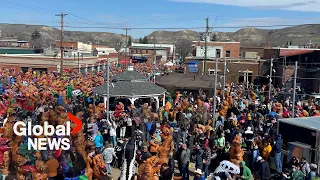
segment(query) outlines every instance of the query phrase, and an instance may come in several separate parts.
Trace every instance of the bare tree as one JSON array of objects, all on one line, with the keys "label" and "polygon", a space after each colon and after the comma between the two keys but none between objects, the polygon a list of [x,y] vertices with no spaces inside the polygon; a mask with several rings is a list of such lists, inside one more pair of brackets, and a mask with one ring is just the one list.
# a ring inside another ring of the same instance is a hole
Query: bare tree
[{"label": "bare tree", "polygon": [[192,54],[192,41],[187,39],[179,39],[175,42],[176,48],[176,52],[181,55],[180,56],[182,61],[185,61],[185,59],[191,52]]}]

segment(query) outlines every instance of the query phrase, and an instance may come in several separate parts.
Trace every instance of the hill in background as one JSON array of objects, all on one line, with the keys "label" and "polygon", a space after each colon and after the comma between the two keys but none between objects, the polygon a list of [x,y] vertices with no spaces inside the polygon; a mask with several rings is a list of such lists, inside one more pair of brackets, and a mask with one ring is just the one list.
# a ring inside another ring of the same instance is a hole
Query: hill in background
[{"label": "hill in background", "polygon": [[[232,33],[228,32],[215,32],[211,33],[211,39],[218,41],[240,41],[245,46],[258,46],[262,47],[267,46],[285,46],[290,40],[292,45],[306,45],[311,41],[315,48],[320,44],[320,24],[315,24],[313,25],[300,25],[286,28],[270,30],[253,28],[244,28]],[[60,37],[60,30],[56,28],[52,28],[47,26],[18,24],[0,24],[0,29],[2,32],[2,36],[7,36],[11,37],[16,36],[21,40],[30,40],[32,32],[33,32],[37,29],[41,34],[44,42],[44,46],[48,47],[55,44],[55,43]],[[72,31],[65,31],[64,39],[67,41],[73,41],[90,42],[96,44],[107,45],[118,49],[125,43],[125,35],[107,32],[94,32]],[[148,35],[149,42],[153,42],[153,36],[155,37],[156,43],[167,43],[171,44],[180,40],[186,40],[195,41],[203,39],[203,33],[189,30],[183,30],[179,31],[155,31]],[[138,41],[137,39],[133,39],[134,43]]]}]

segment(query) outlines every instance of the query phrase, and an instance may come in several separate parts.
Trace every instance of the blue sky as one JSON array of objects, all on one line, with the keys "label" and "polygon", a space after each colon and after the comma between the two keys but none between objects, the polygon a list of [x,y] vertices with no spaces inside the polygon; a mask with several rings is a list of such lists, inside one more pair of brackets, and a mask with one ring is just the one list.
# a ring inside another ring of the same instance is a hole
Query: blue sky
[{"label": "blue sky", "polygon": [[[7,23],[34,24],[39,24],[51,26],[59,26],[59,18],[54,15],[62,11],[70,14],[65,19],[65,26],[82,27],[86,28],[75,28],[67,27],[66,30],[94,31],[98,31],[124,33],[122,29],[109,29],[105,27],[112,27],[123,28],[127,27],[136,28],[178,28],[205,27],[205,18],[209,16],[213,31],[235,31],[239,28],[223,28],[221,27],[258,26],[280,25],[278,24],[290,25],[320,22],[320,0],[226,0],[94,0],[88,1],[82,0],[57,0],[53,1],[33,0],[0,0],[0,23]],[[131,29],[128,34],[136,38],[149,34],[152,30]],[[200,28],[196,31],[204,31],[204,28]],[[97,27],[97,26],[105,28],[87,28],[88,27]]]}]

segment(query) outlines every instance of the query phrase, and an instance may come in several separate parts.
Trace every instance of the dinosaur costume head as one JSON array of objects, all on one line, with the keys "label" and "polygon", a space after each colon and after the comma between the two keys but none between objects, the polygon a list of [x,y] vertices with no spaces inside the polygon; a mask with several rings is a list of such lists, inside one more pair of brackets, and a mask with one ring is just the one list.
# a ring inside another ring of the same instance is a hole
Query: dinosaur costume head
[{"label": "dinosaur costume head", "polygon": [[102,154],[98,154],[93,157],[93,174],[94,178],[100,179],[98,178],[100,178],[106,174],[106,165],[103,159],[103,158]]}]

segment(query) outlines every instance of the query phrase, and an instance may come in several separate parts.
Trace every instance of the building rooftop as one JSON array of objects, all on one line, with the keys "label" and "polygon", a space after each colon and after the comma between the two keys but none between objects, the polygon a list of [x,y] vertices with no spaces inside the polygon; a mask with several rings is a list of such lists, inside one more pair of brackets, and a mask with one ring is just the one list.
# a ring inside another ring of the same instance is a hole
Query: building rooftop
[{"label": "building rooftop", "polygon": [[[119,81],[115,82],[110,82],[109,93],[110,97],[116,97],[123,96],[128,97],[143,96],[158,95],[162,94],[167,91],[166,90],[166,89],[147,81],[143,82],[139,81],[138,82],[124,81]],[[107,84],[102,84],[104,85],[99,86],[93,90],[96,94],[105,95],[107,94]]]},{"label": "building rooftop", "polygon": [[316,130],[320,130],[320,117],[304,117],[302,118],[295,118],[279,119],[280,123],[281,122],[293,125],[303,127],[309,129]]},{"label": "building rooftop", "polygon": [[113,79],[115,79],[119,81],[135,81],[133,80],[146,81],[147,79],[147,77],[142,75],[139,73],[133,70],[132,71],[128,70],[123,72],[118,75],[114,76]]},{"label": "building rooftop", "polygon": [[[228,61],[258,61],[256,62],[261,61],[267,61],[264,59],[249,58],[215,58],[207,57],[207,60],[210,61],[215,61],[216,59],[220,59],[218,60],[223,61],[225,59]],[[186,57],[187,60],[193,60],[202,61],[206,59],[203,57],[196,56],[192,57]]]},{"label": "building rooftop", "polygon": [[155,47],[141,46],[130,46],[129,49],[143,49],[154,50],[152,49],[161,50],[166,50],[169,48],[167,47]]},{"label": "building rooftop", "polygon": [[[202,89],[208,90],[209,89],[213,89],[214,85],[214,75],[207,75],[189,74],[184,74],[177,73],[173,74],[160,76],[158,76],[156,80],[156,84],[160,85],[168,89],[172,89],[173,87],[177,89],[187,89],[192,90],[201,88]],[[218,83],[217,88],[221,88],[219,86],[223,84],[223,80],[218,74],[217,83]]]},{"label": "building rooftop", "polygon": [[280,49],[280,56],[294,56],[304,54],[310,53],[314,52],[314,50],[306,49]]},{"label": "building rooftop", "polygon": [[[228,43],[232,44],[232,43],[236,44],[240,44],[240,42],[227,42],[213,41],[207,41],[207,43]],[[200,42],[201,43],[206,41],[191,41],[194,43]]]}]

